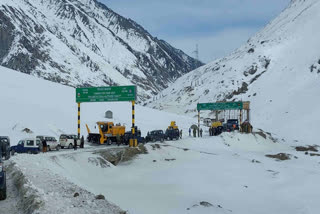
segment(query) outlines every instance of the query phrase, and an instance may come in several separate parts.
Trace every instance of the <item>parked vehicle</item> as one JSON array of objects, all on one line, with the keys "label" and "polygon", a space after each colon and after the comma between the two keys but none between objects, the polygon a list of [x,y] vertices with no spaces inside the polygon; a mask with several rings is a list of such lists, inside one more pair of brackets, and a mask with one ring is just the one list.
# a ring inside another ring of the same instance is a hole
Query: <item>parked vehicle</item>
[{"label": "parked vehicle", "polygon": [[16,146],[12,146],[10,147],[11,155],[14,155],[17,151],[17,153],[21,153],[38,154],[40,151],[39,146],[41,142],[40,143],[40,139],[32,138],[25,138],[27,139],[20,140]]},{"label": "parked vehicle", "polygon": [[166,139],[169,140],[178,140],[180,136],[179,131],[179,129],[167,129],[165,133]]},{"label": "parked vehicle", "polygon": [[239,123],[238,119],[230,119],[228,120],[227,121],[226,125],[226,129],[225,131],[231,132],[229,131],[239,130]]},{"label": "parked vehicle", "polygon": [[6,174],[2,160],[2,158],[0,158],[0,200],[5,200],[7,196],[6,197],[7,193],[6,195],[7,190],[6,183]]},{"label": "parked vehicle", "polygon": [[170,126],[168,126],[168,128],[166,130],[165,134],[165,138],[168,140],[174,140],[172,139],[178,140],[180,137],[180,133],[175,121],[171,121]]},{"label": "parked vehicle", "polygon": [[[135,130],[136,136],[135,136],[137,139],[138,143],[145,143],[145,138],[141,136],[141,132],[136,126]],[[123,143],[127,145],[129,145],[129,141],[132,137],[132,131],[128,131],[127,133],[126,131],[123,137]]]},{"label": "parked vehicle", "polygon": [[145,139],[146,142],[154,142],[158,141],[163,142],[165,138],[165,135],[162,130],[154,130],[150,132],[149,131]]},{"label": "parked vehicle", "polygon": [[99,130],[99,133],[92,133],[87,124],[86,125],[87,130],[88,132],[87,141],[92,143],[103,144],[107,143],[108,145],[112,144],[112,142],[116,142],[117,140],[117,136],[118,134],[121,138],[124,136],[125,132],[125,126],[121,126],[120,124],[116,125],[115,126],[113,122],[97,122],[96,124]]},{"label": "parked vehicle", "polygon": [[60,150],[61,146],[59,142],[57,141],[55,137],[49,136],[44,136],[40,135],[42,136],[36,136],[37,139],[40,139],[41,143],[40,141],[41,144],[44,139],[45,139],[47,143],[47,147],[48,151],[57,150],[57,151]]},{"label": "parked vehicle", "polygon": [[74,139],[78,140],[77,141],[77,147],[81,146],[80,145],[80,139],[78,139],[78,136],[73,134],[62,134],[59,139],[59,143],[62,149],[66,148],[71,149],[73,148],[74,144]]},{"label": "parked vehicle", "polygon": [[0,136],[0,152],[1,150],[0,158],[5,158],[7,161],[10,157],[10,141],[9,137],[4,136]]}]

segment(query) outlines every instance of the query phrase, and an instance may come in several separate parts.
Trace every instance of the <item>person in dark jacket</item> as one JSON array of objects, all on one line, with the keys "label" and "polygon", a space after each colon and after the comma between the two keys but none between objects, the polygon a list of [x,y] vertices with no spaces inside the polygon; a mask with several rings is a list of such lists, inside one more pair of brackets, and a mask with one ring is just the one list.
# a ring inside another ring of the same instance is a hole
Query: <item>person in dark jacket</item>
[{"label": "person in dark jacket", "polygon": [[84,136],[82,135],[80,142],[80,148],[84,148]]},{"label": "person in dark jacket", "polygon": [[74,150],[77,150],[77,138],[74,138]]},{"label": "person in dark jacket", "polygon": [[200,137],[202,137],[203,131],[201,127],[200,132]]},{"label": "person in dark jacket", "polygon": [[42,147],[43,153],[47,152],[47,143],[45,139],[43,139],[42,142]]}]

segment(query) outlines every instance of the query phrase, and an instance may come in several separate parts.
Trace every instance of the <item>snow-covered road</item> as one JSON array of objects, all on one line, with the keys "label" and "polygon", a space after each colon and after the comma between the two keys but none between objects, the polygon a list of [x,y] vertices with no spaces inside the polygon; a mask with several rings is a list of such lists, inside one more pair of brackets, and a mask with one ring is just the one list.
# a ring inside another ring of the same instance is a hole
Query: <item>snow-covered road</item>
[{"label": "snow-covered road", "polygon": [[[257,213],[265,214],[274,213],[290,214],[294,213],[298,214],[302,213],[311,214],[316,213],[320,206],[317,200],[320,196],[320,187],[316,184],[320,177],[320,157],[297,151],[289,145],[274,143],[270,137],[265,138],[259,135],[250,135],[235,133],[225,133],[218,137],[205,136],[201,139],[188,137],[178,141],[169,141],[162,143],[145,144],[149,154],[141,154],[133,160],[115,166],[109,163],[101,165],[101,156],[96,152],[101,149],[93,147],[78,151],[65,150],[61,152],[36,155],[18,155],[11,158],[23,172],[37,191],[41,199],[45,201],[45,213],[55,212],[64,213],[107,213],[101,209],[101,204],[97,205],[93,195],[103,194],[107,200],[134,214],[195,213],[234,213],[238,214]],[[264,156],[268,154],[274,155],[280,152],[290,154],[290,160],[280,161]],[[115,206],[106,201],[105,209]],[[72,197],[75,192],[81,193],[79,198]],[[121,209],[115,208],[116,212],[109,213],[116,213]],[[115,151],[115,146],[109,149]]]},{"label": "snow-covered road", "polygon": [[[18,191],[13,181],[12,173],[7,172],[7,199],[2,201],[0,201],[0,213],[3,214],[7,213],[8,214],[20,214],[21,212],[18,207],[19,198]],[[8,163],[7,161],[6,164]],[[7,166],[6,167],[7,169]]]}]

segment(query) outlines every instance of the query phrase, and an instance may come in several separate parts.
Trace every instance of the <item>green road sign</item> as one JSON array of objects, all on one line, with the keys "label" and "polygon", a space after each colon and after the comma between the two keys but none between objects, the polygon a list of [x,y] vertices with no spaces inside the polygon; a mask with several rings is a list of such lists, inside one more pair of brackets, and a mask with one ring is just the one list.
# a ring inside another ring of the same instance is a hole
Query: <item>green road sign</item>
[{"label": "green road sign", "polygon": [[135,101],[136,99],[136,86],[113,86],[111,87],[101,87],[81,88],[77,88],[76,91],[76,102],[80,103],[85,102],[107,102],[128,101]]},{"label": "green road sign", "polygon": [[243,102],[222,102],[220,103],[200,103],[197,105],[197,109],[198,111],[203,110],[238,110],[243,109]]}]

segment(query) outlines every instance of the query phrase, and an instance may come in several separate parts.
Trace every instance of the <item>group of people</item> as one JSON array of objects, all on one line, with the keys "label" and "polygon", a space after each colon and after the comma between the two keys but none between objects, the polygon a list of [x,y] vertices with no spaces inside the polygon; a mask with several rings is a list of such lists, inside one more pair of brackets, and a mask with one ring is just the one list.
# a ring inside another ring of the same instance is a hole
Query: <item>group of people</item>
[{"label": "group of people", "polygon": [[[202,137],[203,132],[202,128],[199,129],[194,127],[193,130],[193,137],[197,137],[197,135],[198,133],[198,137]],[[191,138],[191,128],[189,128],[189,135]]]},{"label": "group of people", "polygon": [[[46,140],[44,138],[41,143],[42,143],[42,152],[45,153],[46,153],[48,149],[48,145]],[[82,136],[80,140],[80,148],[84,148],[84,136]],[[75,138],[73,144],[74,151],[75,149],[76,151],[78,146],[77,144],[77,140],[79,139]]]},{"label": "group of people", "polygon": [[212,136],[216,136],[222,133],[223,131],[223,127],[221,126],[217,126],[219,127],[210,127],[209,130],[209,135]]}]

